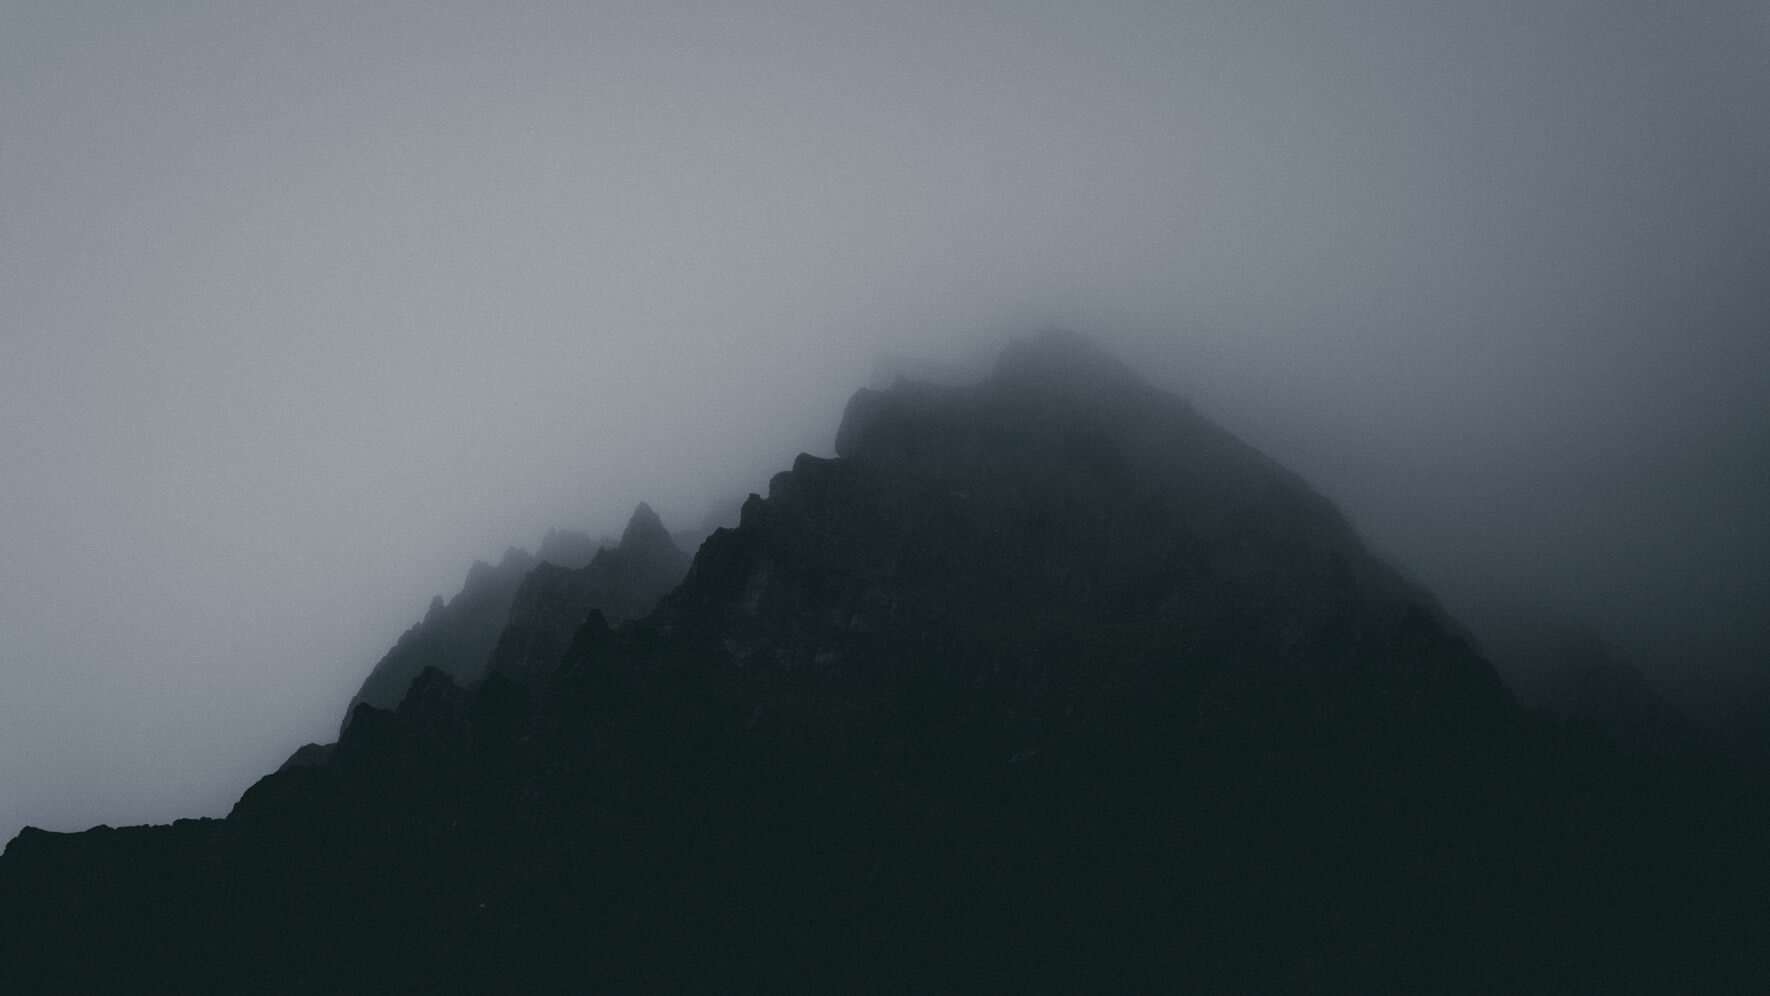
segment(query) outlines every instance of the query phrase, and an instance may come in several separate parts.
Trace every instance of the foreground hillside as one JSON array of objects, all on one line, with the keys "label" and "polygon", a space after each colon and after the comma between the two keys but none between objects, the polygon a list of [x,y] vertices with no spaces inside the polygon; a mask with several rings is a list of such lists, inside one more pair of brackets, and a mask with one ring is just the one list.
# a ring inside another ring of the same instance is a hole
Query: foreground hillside
[{"label": "foreground hillside", "polygon": [[[575,989],[880,991],[1168,989],[1578,991],[1745,989],[1770,966],[1770,805],[1762,780],[1686,744],[1622,754],[1600,733],[1567,731],[1525,713],[1434,601],[1368,552],[1338,512],[1301,480],[1073,336],[1050,334],[1011,347],[985,382],[961,388],[906,383],[854,396],[828,461],[803,455],[687,564],[645,509],[620,545],[578,568],[539,563],[497,589],[503,626],[464,664],[457,640],[398,659],[416,674],[394,710],[357,704],[340,742],[259,781],[224,820],[60,835],[26,830],[0,858],[0,972],[35,989],[260,991]],[[449,633],[451,602],[422,625]]]}]

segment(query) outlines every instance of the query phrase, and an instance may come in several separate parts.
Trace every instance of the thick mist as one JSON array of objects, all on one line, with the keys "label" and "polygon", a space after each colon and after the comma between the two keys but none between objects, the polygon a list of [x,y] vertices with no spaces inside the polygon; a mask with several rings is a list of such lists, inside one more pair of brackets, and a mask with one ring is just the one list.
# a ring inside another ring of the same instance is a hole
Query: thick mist
[{"label": "thick mist", "polygon": [[614,534],[641,499],[679,530],[765,483],[800,450],[828,454],[845,399],[890,355],[977,368],[1010,336],[1047,323],[1077,328],[1306,477],[1342,506],[1374,546],[1444,594],[1451,607],[1499,588],[1589,620],[1660,684],[1693,702],[1761,682],[1770,632],[1770,292],[1770,18],[1757,4],[1265,2],[1178,4],[644,4],[15,4],[0,19],[0,645],[0,834],[215,815],[304,741],[329,739],[367,670],[438,594],[453,596],[472,561],[538,544],[550,525]]}]

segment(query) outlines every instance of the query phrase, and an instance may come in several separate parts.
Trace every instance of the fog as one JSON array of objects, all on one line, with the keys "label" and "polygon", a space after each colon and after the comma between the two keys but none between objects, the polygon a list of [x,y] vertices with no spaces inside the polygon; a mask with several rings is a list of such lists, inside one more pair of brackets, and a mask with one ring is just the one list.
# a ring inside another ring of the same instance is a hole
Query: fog
[{"label": "fog", "polygon": [[713,4],[12,4],[0,15],[0,833],[216,816],[302,742],[330,739],[356,685],[435,594],[453,595],[472,561],[537,544],[550,525],[614,533],[641,499],[681,530],[805,451],[828,454],[843,405],[888,355],[976,367],[1013,334],[1051,323],[1079,329],[1296,470],[1341,505],[1369,540],[1452,602],[1497,585],[1590,620],[1665,687],[1721,698],[1765,675],[1770,610],[1770,15],[1760,3],[1320,2],[1229,3]]}]

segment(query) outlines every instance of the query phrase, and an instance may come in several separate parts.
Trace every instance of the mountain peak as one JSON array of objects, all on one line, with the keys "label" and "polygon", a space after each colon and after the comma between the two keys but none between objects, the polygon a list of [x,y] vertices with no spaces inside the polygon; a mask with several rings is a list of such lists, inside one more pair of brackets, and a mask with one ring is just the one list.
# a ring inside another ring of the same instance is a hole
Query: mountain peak
[{"label": "mountain peak", "polygon": [[992,383],[1067,393],[1091,392],[1145,387],[1143,383],[1129,367],[1097,346],[1086,336],[1066,329],[1052,327],[1040,331],[1029,338],[1015,340],[1001,353],[991,377]]},{"label": "mountain peak", "polygon": [[1693,742],[1637,765],[1579,729],[1551,728],[1516,707],[1489,666],[1430,597],[1368,551],[1347,521],[1307,483],[1075,334],[1052,330],[1013,345],[982,384],[898,383],[851,399],[832,460],[802,454],[688,561],[648,504],[636,507],[619,544],[575,569],[511,554],[433,610],[375,668],[335,749],[308,747],[248,791],[225,820],[60,835],[26,831],[0,855],[0,964],[67,987],[125,989],[148,967],[166,988],[471,988],[774,989],[808,978],[837,989],[1071,988],[1521,990],[1568,988],[1729,988],[1760,975],[1770,941],[1756,928],[1769,875],[1761,771],[1732,771]]},{"label": "mountain peak", "polygon": [[674,548],[674,542],[659,518],[646,502],[639,502],[623,532],[619,548],[624,552],[667,545]]}]

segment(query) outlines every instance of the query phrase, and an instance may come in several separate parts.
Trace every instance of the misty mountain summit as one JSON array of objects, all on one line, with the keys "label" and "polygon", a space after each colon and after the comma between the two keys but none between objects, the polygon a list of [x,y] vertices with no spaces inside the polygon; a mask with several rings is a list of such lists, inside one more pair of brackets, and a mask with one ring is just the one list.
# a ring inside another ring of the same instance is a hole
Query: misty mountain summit
[{"label": "misty mountain summit", "polygon": [[897,382],[851,397],[830,460],[802,454],[689,557],[643,504],[618,542],[573,567],[513,552],[428,613],[370,675],[397,697],[359,697],[338,744],[305,751],[249,789],[226,819],[72,834],[20,833],[0,860],[0,963],[36,987],[91,990],[139,984],[222,990],[1218,991],[1643,991],[1745,988],[1765,971],[1770,799],[1761,774],[1690,745],[1644,755],[1522,709],[1438,602],[1369,552],[1342,514],[1299,478],[1076,335],[1051,331],[1012,345],[976,383]]},{"label": "misty mountain summit", "polygon": [[[739,528],[712,535],[683,586],[666,599],[659,621],[685,634],[710,628],[736,658],[863,682],[883,681],[932,661],[964,662],[964,680],[1020,703],[1010,725],[1031,723],[1045,708],[1072,716],[1105,677],[1168,688],[1224,669],[1250,676],[1294,672],[1357,682],[1448,708],[1509,708],[1491,669],[1444,628],[1434,602],[1370,555],[1341,516],[1305,483],[1194,412],[1185,402],[1141,384],[1124,366],[1071,333],[1049,333],[1010,348],[985,382],[956,388],[900,382],[888,391],[858,391],[846,409],[832,461],[803,456],[746,505]],[[1060,633],[1088,639],[1111,627],[1114,653],[1053,655]]]}]

